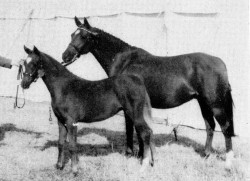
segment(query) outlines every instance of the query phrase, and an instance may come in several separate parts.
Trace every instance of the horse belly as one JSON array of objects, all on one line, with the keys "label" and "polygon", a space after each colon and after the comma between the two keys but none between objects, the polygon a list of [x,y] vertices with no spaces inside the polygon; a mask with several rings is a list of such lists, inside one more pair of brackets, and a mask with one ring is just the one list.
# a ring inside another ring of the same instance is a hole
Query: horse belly
[{"label": "horse belly", "polygon": [[192,87],[186,79],[180,78],[175,77],[175,78],[160,79],[153,80],[150,84],[146,84],[147,90],[149,94],[151,102],[153,108],[158,108],[163,109],[176,107],[184,103],[189,101],[195,97],[196,93]]}]

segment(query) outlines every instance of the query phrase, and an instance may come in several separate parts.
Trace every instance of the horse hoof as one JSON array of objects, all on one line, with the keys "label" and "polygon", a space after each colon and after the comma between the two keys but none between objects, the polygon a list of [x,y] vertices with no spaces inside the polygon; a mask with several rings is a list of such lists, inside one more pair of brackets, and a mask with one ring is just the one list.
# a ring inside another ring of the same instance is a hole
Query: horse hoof
[{"label": "horse hoof", "polygon": [[226,155],[226,161],[225,166],[226,170],[231,170],[232,168],[233,163],[232,165],[232,163],[234,158],[234,154],[233,151],[229,151]]},{"label": "horse hoof", "polygon": [[146,158],[142,160],[142,165],[140,169],[141,174],[143,172],[144,172],[150,163],[150,162],[149,158]]},{"label": "horse hoof", "polygon": [[143,156],[143,152],[139,150],[137,157],[138,158],[140,159],[141,158],[142,160]]}]

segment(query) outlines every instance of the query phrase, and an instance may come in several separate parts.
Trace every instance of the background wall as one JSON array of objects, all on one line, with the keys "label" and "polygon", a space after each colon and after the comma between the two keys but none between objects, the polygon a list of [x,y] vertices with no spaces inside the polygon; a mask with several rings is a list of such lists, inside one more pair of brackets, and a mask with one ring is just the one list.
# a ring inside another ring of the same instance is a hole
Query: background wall
[{"label": "background wall", "polygon": [[[116,0],[105,0],[101,1],[95,0],[81,0],[73,1],[25,0],[21,1],[15,0],[2,0],[0,3],[0,42],[1,56],[5,56],[17,61],[22,58],[27,58],[23,48],[24,44],[31,48],[35,45],[41,50],[51,55],[59,61],[70,40],[70,35],[76,28],[73,18],[77,16],[80,18],[87,17],[91,25],[97,27],[118,37],[129,44],[143,48],[156,55],[167,56],[195,52],[205,52],[222,58],[227,65],[229,77],[233,92],[232,92],[235,104],[235,121],[236,133],[245,136],[250,128],[248,121],[249,115],[249,68],[248,21],[248,0],[239,1],[231,0],[166,0],[155,1],[151,0],[128,1]],[[154,110],[154,114],[164,118],[168,117],[170,122],[175,123],[183,123],[200,128],[204,128],[204,123],[201,119],[201,114],[196,101],[192,101],[174,109],[164,110]],[[87,79],[94,80],[106,78],[105,73],[95,59],[91,54],[87,54],[68,67],[71,71],[80,76]],[[10,69],[0,68],[0,96],[15,96],[16,87],[17,81],[16,80],[17,68]],[[45,86],[40,79],[36,84],[33,84],[29,90],[25,91],[26,98],[35,101],[50,101],[50,96]],[[181,113],[183,120],[178,119]]]}]

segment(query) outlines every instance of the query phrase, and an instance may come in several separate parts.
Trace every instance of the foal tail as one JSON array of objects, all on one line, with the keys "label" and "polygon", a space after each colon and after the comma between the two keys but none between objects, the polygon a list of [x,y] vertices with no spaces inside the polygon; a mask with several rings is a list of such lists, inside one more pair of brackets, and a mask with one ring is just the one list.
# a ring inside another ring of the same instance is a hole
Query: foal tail
[{"label": "foal tail", "polygon": [[235,136],[234,130],[233,115],[233,107],[234,105],[232,96],[231,91],[231,87],[229,83],[228,86],[228,87],[226,91],[225,97],[225,101],[224,105],[225,111],[227,118],[227,119],[229,122],[229,128],[228,126],[227,131],[228,135],[233,136]]}]

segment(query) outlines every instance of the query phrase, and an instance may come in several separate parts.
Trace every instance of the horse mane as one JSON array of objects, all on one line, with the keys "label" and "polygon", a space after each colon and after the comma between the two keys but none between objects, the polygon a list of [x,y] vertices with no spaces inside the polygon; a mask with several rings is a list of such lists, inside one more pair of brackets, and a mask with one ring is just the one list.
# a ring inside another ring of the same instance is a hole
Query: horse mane
[{"label": "horse mane", "polygon": [[94,32],[98,33],[98,43],[99,47],[100,45],[107,50],[111,51],[112,52],[121,52],[125,50],[125,49],[129,49],[133,47],[134,46],[132,46],[115,36],[102,30],[97,28],[93,28]]}]

